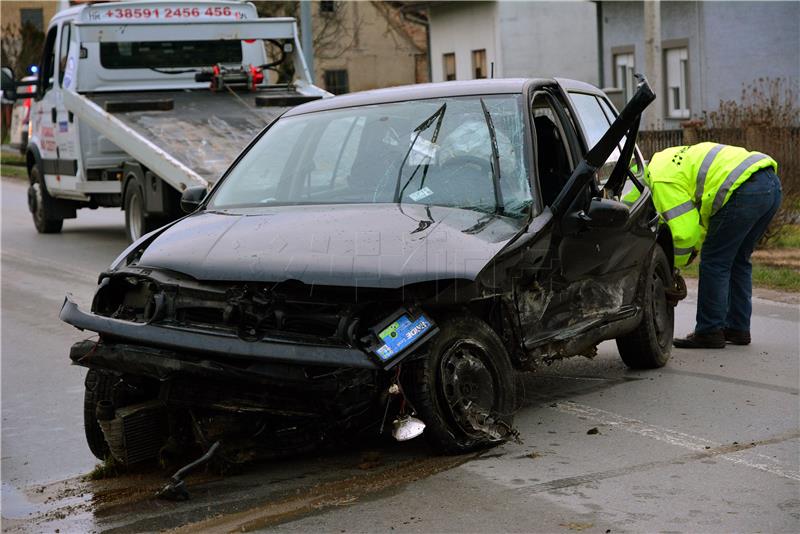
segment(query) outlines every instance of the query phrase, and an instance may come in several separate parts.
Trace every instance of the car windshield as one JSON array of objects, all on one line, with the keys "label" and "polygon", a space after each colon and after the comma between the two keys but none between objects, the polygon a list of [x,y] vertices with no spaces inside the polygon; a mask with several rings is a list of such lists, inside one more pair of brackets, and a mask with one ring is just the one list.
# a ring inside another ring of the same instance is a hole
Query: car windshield
[{"label": "car windshield", "polygon": [[209,205],[210,209],[259,206],[358,203],[386,203],[434,205],[470,209],[513,216],[526,215],[532,202],[521,97],[517,95],[445,98],[365,106],[281,118],[250,148],[215,191]]}]

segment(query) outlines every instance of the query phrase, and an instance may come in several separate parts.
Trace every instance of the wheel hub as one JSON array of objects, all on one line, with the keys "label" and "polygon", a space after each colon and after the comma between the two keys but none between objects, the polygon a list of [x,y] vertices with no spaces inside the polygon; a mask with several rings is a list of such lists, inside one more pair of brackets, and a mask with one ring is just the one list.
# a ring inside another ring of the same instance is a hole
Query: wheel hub
[{"label": "wheel hub", "polygon": [[468,420],[468,407],[475,406],[488,413],[494,408],[496,396],[496,382],[492,373],[482,357],[485,353],[483,348],[469,341],[462,341],[455,344],[442,359],[441,368],[441,383],[443,392],[450,414],[459,427],[467,434],[475,436],[481,435]]}]

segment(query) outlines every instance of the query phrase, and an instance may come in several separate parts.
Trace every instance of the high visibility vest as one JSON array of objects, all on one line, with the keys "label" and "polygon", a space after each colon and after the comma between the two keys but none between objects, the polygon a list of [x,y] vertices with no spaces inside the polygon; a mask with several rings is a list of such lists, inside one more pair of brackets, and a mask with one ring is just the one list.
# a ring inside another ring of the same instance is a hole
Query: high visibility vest
[{"label": "high visibility vest", "polygon": [[646,168],[645,179],[651,189],[656,208],[671,229],[674,247],[675,267],[686,265],[693,251],[699,251],[704,240],[710,219],[726,204],[732,193],[756,171],[770,166],[777,173],[777,162],[769,156],[758,152],[750,152],[743,148],[708,142],[694,145],[672,147],[654,154]]}]

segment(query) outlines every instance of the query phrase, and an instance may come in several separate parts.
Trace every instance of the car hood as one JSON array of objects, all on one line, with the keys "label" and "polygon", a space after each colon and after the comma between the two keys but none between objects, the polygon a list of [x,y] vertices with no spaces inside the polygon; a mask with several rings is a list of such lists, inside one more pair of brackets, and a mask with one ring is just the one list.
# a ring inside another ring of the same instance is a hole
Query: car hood
[{"label": "car hood", "polygon": [[198,212],[179,221],[164,231],[151,242],[138,261],[139,266],[176,271],[200,280],[274,282],[297,280],[307,284],[368,287],[395,288],[411,283],[456,278],[473,280],[502,247],[521,229],[522,221],[463,209],[414,205],[379,204],[375,205],[340,205],[290,206]]}]

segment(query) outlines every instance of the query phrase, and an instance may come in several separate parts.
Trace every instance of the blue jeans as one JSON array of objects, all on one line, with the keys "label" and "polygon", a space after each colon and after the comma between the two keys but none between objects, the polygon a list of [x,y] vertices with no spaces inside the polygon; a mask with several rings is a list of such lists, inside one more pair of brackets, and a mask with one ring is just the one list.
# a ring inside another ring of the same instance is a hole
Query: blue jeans
[{"label": "blue jeans", "polygon": [[723,207],[710,218],[706,239],[702,246],[699,269],[699,284],[695,333],[705,333],[726,328],[749,332],[752,307],[752,267],[750,258],[756,244],[766,231],[781,202],[781,184],[771,167],[756,172],[737,188]]}]

